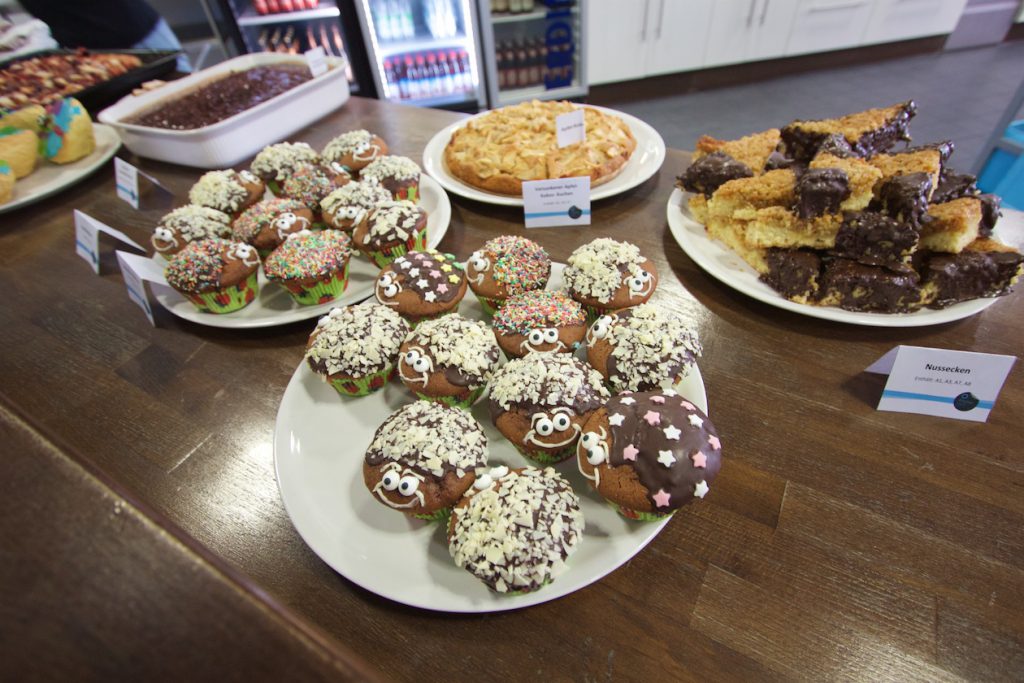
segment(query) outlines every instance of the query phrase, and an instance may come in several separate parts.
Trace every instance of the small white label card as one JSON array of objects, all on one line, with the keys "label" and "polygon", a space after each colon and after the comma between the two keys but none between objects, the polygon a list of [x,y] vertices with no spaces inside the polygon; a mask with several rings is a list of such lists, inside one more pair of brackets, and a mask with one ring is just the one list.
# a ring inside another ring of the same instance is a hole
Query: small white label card
[{"label": "small white label card", "polygon": [[109,226],[89,216],[78,210],[74,210],[75,236],[75,249],[77,254],[89,263],[95,272],[99,275],[99,233],[103,232],[141,251],[145,251],[145,248],[137,243],[124,233]]},{"label": "small white label card", "polygon": [[525,225],[530,228],[591,225],[590,176],[523,182],[522,187],[524,203]]},{"label": "small white label card", "polygon": [[134,302],[143,310],[151,324],[155,327],[155,321],[143,282],[148,281],[166,285],[163,268],[150,258],[121,251],[116,251],[117,256],[130,299]]},{"label": "small white label card", "polygon": [[982,422],[986,421],[1006,378],[1016,359],[1011,356],[900,345],[893,349],[869,367],[865,371],[889,376],[877,410],[915,413]]},{"label": "small white label card", "polygon": [[581,107],[570,112],[556,116],[556,122],[557,144],[559,148],[574,144],[585,142],[585,134],[584,111]]},{"label": "small white label card", "polygon": [[118,197],[132,206],[137,210],[139,207],[138,169],[128,162],[118,157],[114,157],[116,192]]},{"label": "small white label card", "polygon": [[318,46],[309,50],[304,53],[307,60],[310,71],[313,77],[320,75],[328,70],[325,51],[323,47]]}]

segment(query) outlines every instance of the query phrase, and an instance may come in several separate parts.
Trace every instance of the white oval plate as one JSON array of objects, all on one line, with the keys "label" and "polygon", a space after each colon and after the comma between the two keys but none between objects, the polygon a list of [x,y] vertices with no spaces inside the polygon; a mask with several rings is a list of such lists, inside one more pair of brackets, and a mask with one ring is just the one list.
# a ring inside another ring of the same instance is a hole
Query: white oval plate
[{"label": "white oval plate", "polygon": [[121,144],[120,138],[114,128],[103,124],[93,123],[96,146],[92,154],[75,162],[63,165],[41,160],[33,173],[15,182],[12,199],[7,203],[0,205],[0,213],[5,213],[55,194],[89,176],[114,156]]},{"label": "white oval plate", "polygon": [[[586,587],[621,566],[648,544],[669,521],[654,523],[625,520],[592,491],[571,458],[555,467],[568,478],[579,496],[586,523],[583,541],[568,563],[568,571],[537,592],[511,596],[494,593],[467,571],[456,566],[449,554],[445,526],[414,520],[377,502],[365,488],[362,474],[363,456],[377,428],[391,413],[415,398],[397,381],[389,382],[383,389],[366,397],[343,398],[302,363],[290,380],[279,407],[274,434],[274,455],[278,484],[287,513],[307,545],[334,570],[366,590],[410,606],[449,612],[494,612],[516,609],[549,601]],[[530,463],[491,425],[485,399],[471,411],[487,435],[491,465],[525,466]],[[707,399],[699,369],[695,366],[674,389],[707,412]],[[458,311],[469,318],[484,319],[485,315],[474,297],[469,293]],[[555,264],[549,289],[561,286],[561,265]]]},{"label": "white oval plate", "polygon": [[[594,106],[594,108],[623,119],[629,127],[637,142],[637,146],[623,170],[613,179],[592,189],[591,200],[595,201],[616,195],[637,186],[655,174],[660,168],[666,156],[665,144],[659,133],[648,124],[633,116],[615,110]],[[444,151],[454,131],[471,119],[464,119],[450,125],[435,134],[427,144],[423,153],[424,169],[448,191],[466,198],[497,205],[523,206],[522,197],[499,194],[485,191],[467,184],[448,172],[444,159]],[[473,118],[485,115],[489,112],[484,112]]]},{"label": "white oval plate", "polygon": [[758,278],[758,273],[725,244],[709,238],[703,225],[691,217],[686,202],[690,195],[676,188],[668,199],[667,218],[671,233],[685,253],[708,273],[725,284],[742,293],[767,304],[811,317],[859,325],[883,327],[914,327],[946,323],[975,315],[995,303],[998,298],[982,298],[956,304],[943,309],[923,309],[910,313],[874,313],[849,311],[836,307],[807,305],[788,300]]},{"label": "white oval plate", "polygon": [[[256,328],[282,325],[321,316],[334,307],[356,303],[372,295],[375,281],[380,271],[379,267],[367,258],[354,252],[350,261],[348,286],[342,296],[336,300],[322,304],[307,306],[297,304],[283,286],[268,281],[261,268],[258,276],[260,288],[256,300],[240,310],[227,314],[214,314],[202,312],[172,288],[158,284],[151,284],[153,293],[158,302],[176,316],[203,325],[224,328]],[[446,193],[434,180],[424,175],[420,184],[422,194],[420,205],[428,212],[427,233],[427,246],[436,247],[447,231],[451,215],[451,207]],[[167,264],[163,257],[153,256],[162,265]]]}]

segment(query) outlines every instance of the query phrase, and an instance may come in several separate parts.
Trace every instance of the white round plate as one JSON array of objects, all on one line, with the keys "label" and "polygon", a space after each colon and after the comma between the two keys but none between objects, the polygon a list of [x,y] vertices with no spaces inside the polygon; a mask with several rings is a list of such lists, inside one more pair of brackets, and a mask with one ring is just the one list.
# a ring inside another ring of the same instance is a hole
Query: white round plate
[{"label": "white round plate", "polygon": [[[202,312],[172,288],[158,284],[152,284],[153,293],[158,302],[176,316],[197,323],[213,327],[243,329],[276,326],[318,317],[326,313],[333,307],[356,303],[372,295],[375,281],[380,271],[378,265],[354,251],[349,268],[349,282],[341,298],[322,304],[306,306],[296,304],[284,286],[268,282],[261,268],[258,276],[260,289],[255,301],[240,310],[227,314],[214,314]],[[421,198],[419,204],[428,212],[427,233],[427,246],[436,247],[447,231],[451,215],[450,203],[445,192],[434,180],[426,176],[421,176]],[[163,257],[153,256],[162,265],[167,264]]]},{"label": "white round plate", "polygon": [[[637,142],[637,146],[623,170],[613,179],[592,189],[591,200],[595,201],[619,194],[635,187],[649,178],[659,170],[666,156],[665,143],[656,130],[648,124],[631,115],[611,109],[596,106],[592,107],[623,119],[629,127]],[[444,151],[454,131],[467,123],[468,118],[452,124],[435,134],[427,144],[423,153],[424,169],[448,191],[466,198],[497,205],[523,206],[523,197],[498,194],[479,189],[465,183],[448,172],[444,159]],[[487,111],[476,116],[484,116]]]},{"label": "white round plate", "polygon": [[[555,467],[569,479],[580,498],[586,524],[583,541],[568,563],[568,571],[537,592],[513,596],[496,594],[467,571],[456,566],[448,551],[445,526],[412,519],[377,502],[365,487],[362,474],[363,455],[379,425],[399,407],[416,399],[397,381],[389,382],[383,389],[366,397],[344,398],[301,363],[288,384],[278,412],[274,437],[274,455],[279,488],[287,511],[296,529],[312,550],[341,575],[369,591],[409,606],[448,612],[492,612],[516,609],[552,600],[586,587],[621,566],[648,544],[668,522],[634,522],[621,517],[588,487],[573,458]],[[491,425],[485,400],[478,402],[471,412],[487,433],[491,465],[525,466],[530,463]],[[699,370],[696,365],[674,389],[705,411],[708,402]],[[482,320],[486,316],[470,293],[458,309],[465,316]],[[557,264],[549,288],[559,287],[561,268]]]},{"label": "white round plate", "polygon": [[690,194],[675,188],[669,199],[667,207],[667,220],[672,234],[684,252],[709,274],[734,289],[753,298],[776,307],[812,317],[852,324],[882,327],[917,327],[951,322],[977,314],[996,302],[997,298],[982,298],[956,304],[943,309],[923,309],[910,313],[876,313],[848,311],[837,307],[805,305],[787,299],[759,279],[758,273],[737,254],[724,244],[707,236],[705,228],[690,215],[687,203]]},{"label": "white round plate", "polygon": [[96,146],[92,154],[75,162],[67,164],[57,164],[44,160],[40,160],[36,169],[32,174],[16,181],[11,201],[0,206],[0,213],[5,213],[55,194],[87,177],[108,161],[114,155],[121,145],[120,137],[112,127],[103,124],[93,123]]}]

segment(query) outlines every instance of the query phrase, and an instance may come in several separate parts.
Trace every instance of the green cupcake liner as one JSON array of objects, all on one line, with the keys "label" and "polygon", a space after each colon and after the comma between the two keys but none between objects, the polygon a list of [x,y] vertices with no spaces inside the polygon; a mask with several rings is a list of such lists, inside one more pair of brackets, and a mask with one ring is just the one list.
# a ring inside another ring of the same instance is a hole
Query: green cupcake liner
[{"label": "green cupcake liner", "polygon": [[452,509],[451,507],[444,507],[432,513],[424,513],[411,515],[415,518],[430,522],[444,522],[446,525],[449,519]]},{"label": "green cupcake liner", "polygon": [[187,297],[200,311],[215,314],[225,314],[239,310],[253,301],[258,293],[259,286],[256,271],[238,285],[214,292],[201,293],[187,295]]},{"label": "green cupcake liner", "polygon": [[630,509],[616,503],[610,501],[606,501],[609,505],[625,518],[635,521],[662,521],[671,516],[675,511],[663,514],[638,511]]},{"label": "green cupcake liner", "polygon": [[576,455],[576,441],[573,444],[553,453],[545,451],[536,451],[528,449],[519,444],[514,444],[519,452],[525,457],[535,462],[546,465],[556,464],[564,461]]},{"label": "green cupcake liner", "polygon": [[478,300],[485,313],[493,316],[505,301],[504,299],[500,299],[488,298],[477,295]]},{"label": "green cupcake liner", "polygon": [[347,262],[341,272],[332,273],[311,285],[307,285],[283,280],[281,282],[288,290],[295,302],[301,305],[316,305],[332,301],[341,295],[347,287],[349,266]]},{"label": "green cupcake liner", "polygon": [[282,197],[282,191],[280,185],[277,180],[270,180],[265,182],[265,186],[277,197]]},{"label": "green cupcake liner", "polygon": [[379,267],[384,268],[399,257],[404,255],[410,251],[421,251],[426,249],[426,227],[422,231],[416,232],[404,243],[392,247],[370,252],[371,257]]},{"label": "green cupcake liner", "polygon": [[416,203],[418,203],[420,196],[418,182],[417,185],[400,189],[400,190],[393,194],[395,200],[407,200]]},{"label": "green cupcake liner", "polygon": [[424,393],[416,392],[412,392],[420,399],[441,403],[450,407],[456,407],[465,409],[469,409],[483,393],[485,387],[481,387],[472,390],[466,399],[460,400],[450,396],[431,396]]},{"label": "green cupcake liner", "polygon": [[333,379],[328,381],[341,396],[352,397],[365,396],[382,388],[391,378],[395,374],[396,366],[390,364],[385,369],[362,378]]},{"label": "green cupcake liner", "polygon": [[609,309],[599,308],[589,305],[582,305],[583,308],[587,316],[587,321],[588,325],[594,322],[598,318],[609,313]]}]

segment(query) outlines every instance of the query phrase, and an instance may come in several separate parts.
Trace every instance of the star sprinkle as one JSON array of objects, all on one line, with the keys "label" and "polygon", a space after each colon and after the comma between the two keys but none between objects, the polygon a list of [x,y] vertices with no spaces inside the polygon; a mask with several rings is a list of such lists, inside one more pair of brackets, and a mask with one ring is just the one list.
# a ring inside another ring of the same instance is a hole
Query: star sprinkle
[{"label": "star sprinkle", "polygon": [[676,391],[672,389],[664,389],[663,392],[665,396],[673,397],[678,395]]},{"label": "star sprinkle", "polygon": [[460,281],[459,275],[453,274],[451,276],[450,274],[448,280],[453,284],[458,284]]},{"label": "star sprinkle", "polygon": [[438,284],[436,288],[439,293],[443,294],[447,293],[447,292],[449,288],[447,284],[441,283],[439,284]]},{"label": "star sprinkle", "polygon": [[665,396],[655,395],[650,398],[651,403],[656,404],[665,404]]},{"label": "star sprinkle", "polygon": [[631,405],[635,403],[635,399],[634,398],[628,396],[619,400],[624,405]]},{"label": "star sprinkle", "polygon": [[702,480],[696,484],[694,488],[694,496],[698,497],[703,499],[706,494],[709,490],[708,486],[704,480]]},{"label": "star sprinkle", "polygon": [[441,270],[444,272],[451,272],[453,269],[451,265],[447,264],[443,264],[442,266],[441,264]]},{"label": "star sprinkle", "polygon": [[436,278],[440,278],[441,276],[441,271],[436,269],[432,269],[429,273],[431,277]]},{"label": "star sprinkle", "polygon": [[670,503],[671,498],[670,494],[663,489],[659,489],[652,497],[657,507],[668,507]]},{"label": "star sprinkle", "polygon": [[629,444],[624,448],[623,453],[623,458],[626,460],[636,461],[639,451],[633,444]]},{"label": "star sprinkle", "polygon": [[693,466],[696,468],[706,468],[706,455],[699,451],[697,451],[690,456],[693,462]]},{"label": "star sprinkle", "polygon": [[720,450],[721,446],[720,439],[714,435],[710,435],[708,438],[709,445],[715,450]]},{"label": "star sprinkle", "polygon": [[682,400],[681,406],[686,409],[692,411],[696,411],[696,408],[693,404],[689,402],[684,400],[683,402]]},{"label": "star sprinkle", "polygon": [[681,434],[681,430],[671,425],[663,429],[666,439],[671,440],[679,440]]},{"label": "star sprinkle", "polygon": [[616,413],[609,416],[608,420],[610,425],[615,426],[622,426],[625,416],[621,414]]},{"label": "star sprinkle", "polygon": [[676,459],[673,454],[671,450],[659,450],[658,462],[665,466],[666,468],[670,468],[676,461]]},{"label": "star sprinkle", "polygon": [[404,260],[400,261],[402,262],[398,262],[400,268],[408,270],[411,266],[411,262]]},{"label": "star sprinkle", "polygon": [[433,291],[429,291],[424,294],[424,300],[431,303],[436,301],[436,295]]},{"label": "star sprinkle", "polygon": [[699,416],[695,414],[688,415],[688,420],[693,427],[700,428],[703,424],[703,419]]},{"label": "star sprinkle", "polygon": [[420,273],[420,269],[418,267],[414,267],[409,270],[409,273],[410,277],[418,277]]},{"label": "star sprinkle", "polygon": [[420,278],[422,279],[417,280],[416,284],[418,288],[425,289],[429,286],[429,282],[425,279]]},{"label": "star sprinkle", "polygon": [[648,410],[643,417],[643,418],[649,425],[654,426],[660,424],[661,418],[660,414],[654,411]]}]

